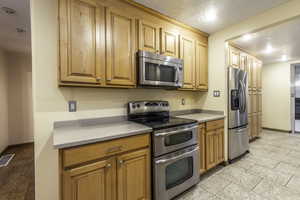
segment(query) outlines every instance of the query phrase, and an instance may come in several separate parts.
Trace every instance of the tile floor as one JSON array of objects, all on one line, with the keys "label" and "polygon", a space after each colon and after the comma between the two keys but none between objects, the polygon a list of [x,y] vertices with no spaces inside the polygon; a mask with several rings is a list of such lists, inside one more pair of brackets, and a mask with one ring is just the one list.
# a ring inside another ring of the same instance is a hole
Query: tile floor
[{"label": "tile floor", "polygon": [[263,130],[262,138],[254,141],[250,144],[250,153],[232,164],[225,167],[219,167],[213,171],[203,176],[199,184],[178,198],[178,200],[300,200],[300,135],[291,135],[284,133]]}]

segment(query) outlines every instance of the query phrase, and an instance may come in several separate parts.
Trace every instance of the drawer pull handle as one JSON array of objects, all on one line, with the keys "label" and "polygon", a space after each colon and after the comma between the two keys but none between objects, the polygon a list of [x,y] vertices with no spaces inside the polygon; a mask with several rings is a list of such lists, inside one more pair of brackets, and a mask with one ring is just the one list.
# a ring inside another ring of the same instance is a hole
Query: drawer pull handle
[{"label": "drawer pull handle", "polygon": [[111,166],[110,162],[109,164],[106,165],[106,168],[110,168]]},{"label": "drawer pull handle", "polygon": [[119,164],[121,165],[125,162],[123,160],[119,160]]},{"label": "drawer pull handle", "polygon": [[118,147],[113,147],[108,149],[107,152],[108,153],[112,153],[122,151],[122,146],[116,146]]}]

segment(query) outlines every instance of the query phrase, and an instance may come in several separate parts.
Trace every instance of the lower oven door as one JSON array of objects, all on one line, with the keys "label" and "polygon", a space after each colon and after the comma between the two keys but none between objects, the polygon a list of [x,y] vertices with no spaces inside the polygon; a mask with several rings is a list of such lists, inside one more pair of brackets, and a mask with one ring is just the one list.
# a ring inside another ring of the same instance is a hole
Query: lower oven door
[{"label": "lower oven door", "polygon": [[198,124],[196,123],[197,124],[193,124],[176,127],[154,131],[153,138],[154,136],[154,143],[153,141],[154,149],[154,154],[156,157],[161,155],[175,151],[198,143]]},{"label": "lower oven door", "polygon": [[178,195],[199,182],[199,161],[200,163],[199,145],[194,146],[190,147],[156,158],[153,162],[154,170],[154,184],[155,200],[168,200]]}]

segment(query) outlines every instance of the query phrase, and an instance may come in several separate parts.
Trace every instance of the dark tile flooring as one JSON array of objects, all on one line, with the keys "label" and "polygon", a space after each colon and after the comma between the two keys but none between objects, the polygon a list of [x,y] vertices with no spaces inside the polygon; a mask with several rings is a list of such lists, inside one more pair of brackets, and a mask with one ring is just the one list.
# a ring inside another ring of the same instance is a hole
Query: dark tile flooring
[{"label": "dark tile flooring", "polygon": [[5,154],[11,153],[15,153],[15,156],[8,166],[0,168],[0,200],[34,200],[34,144],[25,144],[24,145],[16,146],[9,147],[4,153]]}]

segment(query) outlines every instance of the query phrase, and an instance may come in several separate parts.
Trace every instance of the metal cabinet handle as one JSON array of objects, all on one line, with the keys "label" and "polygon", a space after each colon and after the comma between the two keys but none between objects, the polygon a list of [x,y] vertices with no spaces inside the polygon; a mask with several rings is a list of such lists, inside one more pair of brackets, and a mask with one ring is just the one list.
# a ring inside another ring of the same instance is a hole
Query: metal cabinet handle
[{"label": "metal cabinet handle", "polygon": [[124,161],[123,160],[119,160],[119,163],[120,165],[124,163]]},{"label": "metal cabinet handle", "polygon": [[115,147],[109,148],[107,151],[107,153],[112,153],[122,151],[123,146],[122,148],[122,146],[117,146]]},{"label": "metal cabinet handle", "polygon": [[101,81],[101,78],[100,77],[96,77],[96,81],[99,81],[97,82]]},{"label": "metal cabinet handle", "polygon": [[110,78],[105,79],[108,81],[109,81],[113,80]]},{"label": "metal cabinet handle", "polygon": [[109,162],[106,166],[106,168],[111,168],[111,164]]}]

